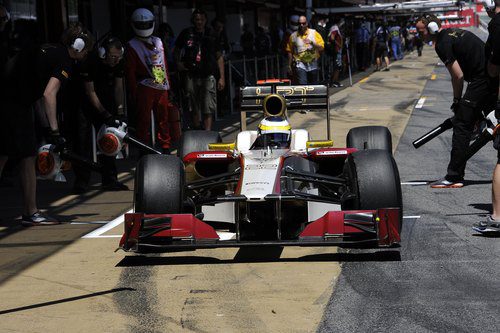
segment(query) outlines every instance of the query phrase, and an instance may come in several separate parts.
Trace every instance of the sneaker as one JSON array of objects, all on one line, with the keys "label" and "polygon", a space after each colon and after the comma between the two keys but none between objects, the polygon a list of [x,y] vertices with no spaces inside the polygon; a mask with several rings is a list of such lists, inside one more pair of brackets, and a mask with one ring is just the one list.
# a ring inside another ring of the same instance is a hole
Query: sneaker
[{"label": "sneaker", "polygon": [[460,188],[464,186],[463,182],[457,181],[455,182],[449,181],[445,179],[441,179],[434,182],[430,183],[431,188]]},{"label": "sneaker", "polygon": [[21,223],[23,226],[27,226],[48,225],[53,225],[60,224],[60,222],[54,218],[42,213],[39,211],[30,216],[26,216],[24,215],[23,214]]},{"label": "sneaker", "polygon": [[101,188],[105,191],[128,191],[129,189],[130,188],[126,185],[120,182],[117,181],[112,183],[107,184],[103,184]]},{"label": "sneaker", "polygon": [[331,86],[336,88],[343,87],[343,85],[339,82],[332,82]]},{"label": "sneaker", "polygon": [[473,226],[473,230],[480,232],[500,232],[500,221],[493,219],[491,215],[487,215],[486,219],[485,221],[481,221]]},{"label": "sneaker", "polygon": [[384,68],[383,72],[384,71],[390,71],[390,69],[391,68],[388,67]]}]

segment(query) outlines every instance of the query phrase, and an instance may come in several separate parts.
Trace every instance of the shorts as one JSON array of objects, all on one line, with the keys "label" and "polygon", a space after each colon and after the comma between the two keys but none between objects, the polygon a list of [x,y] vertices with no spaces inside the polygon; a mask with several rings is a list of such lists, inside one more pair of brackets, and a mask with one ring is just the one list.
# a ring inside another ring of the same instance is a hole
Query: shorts
[{"label": "shorts", "polygon": [[380,58],[387,57],[387,45],[384,43],[377,43],[375,49],[375,56],[376,58]]},{"label": "shorts", "polygon": [[203,78],[192,77],[187,75],[184,81],[184,90],[185,96],[189,103],[191,112],[199,116],[203,115],[207,116],[212,115],[217,111],[217,97],[216,80],[213,75]]},{"label": "shorts", "polygon": [[34,112],[32,106],[23,105],[16,102],[7,100],[3,104],[0,113],[0,123],[2,127],[0,131],[0,156],[7,156],[13,158],[23,158],[33,156],[35,156],[38,150],[35,132]]}]

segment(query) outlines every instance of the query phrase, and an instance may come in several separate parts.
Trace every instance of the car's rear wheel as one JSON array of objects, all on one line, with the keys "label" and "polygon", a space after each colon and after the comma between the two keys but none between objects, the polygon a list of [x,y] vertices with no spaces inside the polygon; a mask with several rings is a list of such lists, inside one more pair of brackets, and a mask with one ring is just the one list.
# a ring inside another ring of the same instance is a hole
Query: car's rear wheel
[{"label": "car's rear wheel", "polygon": [[353,153],[348,158],[345,165],[345,176],[348,181],[348,189],[350,193],[354,194],[354,197],[343,203],[342,209],[347,210],[355,209],[366,210],[372,210],[382,208],[400,208],[400,221],[402,221],[402,196],[400,180],[398,169],[395,161],[391,154],[383,150],[374,149],[372,150],[364,150]]},{"label": "car's rear wheel", "polygon": [[177,155],[182,159],[183,157],[192,152],[200,151],[204,151],[208,150],[208,143],[218,143],[222,142],[219,132],[213,131],[191,130],[192,131],[187,131],[182,135]]},{"label": "car's rear wheel", "polygon": [[137,166],[135,175],[134,198],[134,203],[135,211],[148,214],[172,214],[181,213],[183,204],[184,194],[184,165],[178,157],[170,155],[145,155],[139,162]]},{"label": "car's rear wheel", "polygon": [[346,139],[346,144],[348,148],[355,148],[359,150],[374,149],[380,149],[388,151],[392,154],[392,137],[390,132],[388,128],[383,126],[363,126],[352,128],[348,133]]}]

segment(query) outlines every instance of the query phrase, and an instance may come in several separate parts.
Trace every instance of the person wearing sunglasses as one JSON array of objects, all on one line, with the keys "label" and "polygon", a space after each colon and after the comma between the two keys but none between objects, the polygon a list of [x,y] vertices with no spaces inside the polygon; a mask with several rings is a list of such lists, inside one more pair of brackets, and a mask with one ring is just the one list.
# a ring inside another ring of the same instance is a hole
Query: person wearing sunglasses
[{"label": "person wearing sunglasses", "polygon": [[294,74],[292,81],[296,84],[317,84],[319,80],[318,60],[322,51],[324,50],[324,41],[320,34],[315,30],[308,27],[307,17],[303,16],[300,16],[298,30],[290,36],[286,49],[288,56],[288,71]]}]

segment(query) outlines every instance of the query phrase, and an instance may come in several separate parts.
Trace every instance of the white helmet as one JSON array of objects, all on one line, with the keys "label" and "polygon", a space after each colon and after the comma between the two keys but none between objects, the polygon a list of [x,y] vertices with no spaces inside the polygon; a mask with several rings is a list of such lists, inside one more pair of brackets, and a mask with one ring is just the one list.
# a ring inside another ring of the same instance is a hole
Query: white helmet
[{"label": "white helmet", "polygon": [[283,117],[275,116],[271,116],[263,119],[258,126],[258,134],[259,134],[257,146],[254,148],[264,148],[270,146],[274,148],[290,148],[291,132],[291,127],[288,121]]},{"label": "white helmet", "polygon": [[291,15],[289,21],[289,26],[291,30],[296,31],[298,30],[299,22],[299,15]]},{"label": "white helmet", "polygon": [[145,38],[151,36],[154,30],[155,24],[154,16],[150,10],[143,8],[139,8],[134,11],[131,17],[132,27],[136,35],[136,36]]},{"label": "white helmet", "polygon": [[496,6],[495,1],[496,0],[482,0],[481,2],[484,7],[486,11],[494,11]]}]

